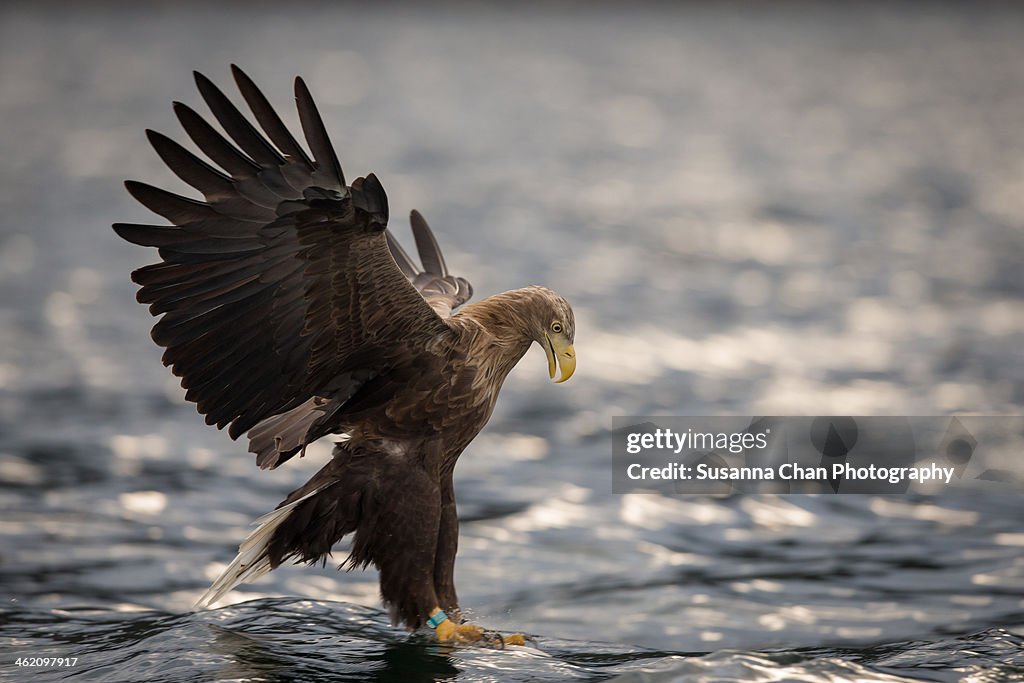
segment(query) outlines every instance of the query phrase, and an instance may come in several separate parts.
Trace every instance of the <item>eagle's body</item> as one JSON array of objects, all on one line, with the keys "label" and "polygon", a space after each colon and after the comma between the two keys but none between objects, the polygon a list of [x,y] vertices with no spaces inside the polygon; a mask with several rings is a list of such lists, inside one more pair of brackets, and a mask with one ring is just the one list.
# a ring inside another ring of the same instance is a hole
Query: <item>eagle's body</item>
[{"label": "eagle's body", "polygon": [[153,329],[153,340],[167,348],[164,357],[210,424],[228,428],[233,439],[246,433],[260,468],[276,468],[322,436],[342,434],[330,463],[265,517],[200,603],[211,604],[237,584],[263,574],[287,560],[318,562],[345,536],[354,533],[349,566],[378,566],[382,597],[396,621],[416,629],[441,608],[453,618],[437,628],[439,637],[453,640],[474,632],[451,625],[460,618],[453,577],[458,531],[452,477],[456,460],[489,419],[504,379],[535,341],[546,349],[551,377],[559,364],[564,382],[574,371],[574,319],[568,303],[547,288],[533,286],[496,295],[452,313],[473,294],[467,280],[450,275],[427,223],[414,211],[411,224],[423,267],[421,271],[387,231],[388,207],[383,188],[372,174],[347,185],[314,103],[301,79],[295,80],[299,115],[312,158],[301,148],[250,79],[234,67],[235,80],[266,136],[252,126],[212,83],[197,73],[200,92],[231,142],[184,104],[174,108],[192,140],[221,168],[214,168],[163,135],[148,131],[151,142],[170,169],[205,195],[202,203],[137,182],[126,183],[133,196],[174,225],[165,227],[117,223],[115,231],[130,242],[159,248],[162,261],[132,273],[142,287],[137,298],[162,318]]}]

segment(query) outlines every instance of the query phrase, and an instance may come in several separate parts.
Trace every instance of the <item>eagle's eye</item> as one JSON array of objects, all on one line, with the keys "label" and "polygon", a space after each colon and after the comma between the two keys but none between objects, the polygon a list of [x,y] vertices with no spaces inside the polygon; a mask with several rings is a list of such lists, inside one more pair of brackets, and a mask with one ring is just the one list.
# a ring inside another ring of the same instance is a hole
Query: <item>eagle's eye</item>
[{"label": "eagle's eye", "polygon": [[561,323],[556,321],[551,324],[551,328],[552,332],[557,334],[563,332],[563,327]]}]

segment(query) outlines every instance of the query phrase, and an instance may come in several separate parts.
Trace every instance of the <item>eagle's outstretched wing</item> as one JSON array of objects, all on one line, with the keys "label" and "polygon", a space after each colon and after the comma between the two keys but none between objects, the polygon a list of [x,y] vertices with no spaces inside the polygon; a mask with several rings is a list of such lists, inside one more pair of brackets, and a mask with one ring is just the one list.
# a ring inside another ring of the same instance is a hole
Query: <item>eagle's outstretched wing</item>
[{"label": "eagle's outstretched wing", "polygon": [[220,169],[213,167],[167,137],[147,130],[150,142],[173,172],[204,195],[205,202],[185,198],[143,183],[128,181],[125,186],[136,199],[174,225],[166,226],[115,224],[116,233],[132,243],[158,248],[162,262],[134,271],[133,280],[142,286],[136,298],[162,317],[153,329],[152,338],[166,349],[163,357],[209,424],[226,427],[233,439],[248,431],[262,467],[274,467],[329,430],[317,423],[336,410],[366,382],[426,352],[428,341],[451,330],[437,312],[441,301],[450,309],[468,298],[468,282],[448,276],[428,228],[414,229],[418,244],[425,234],[431,248],[419,245],[426,272],[413,274],[422,295],[407,277],[411,263],[400,249],[397,264],[385,234],[389,210],[384,189],[372,174],[347,186],[338,160],[307,87],[300,78],[294,84],[301,126],[313,156],[308,156],[249,77],[233,65],[234,80],[265,135],[256,129],[214,84],[197,72],[196,81],[201,95],[233,144],[185,104],[175,103],[174,110],[190,138]]}]

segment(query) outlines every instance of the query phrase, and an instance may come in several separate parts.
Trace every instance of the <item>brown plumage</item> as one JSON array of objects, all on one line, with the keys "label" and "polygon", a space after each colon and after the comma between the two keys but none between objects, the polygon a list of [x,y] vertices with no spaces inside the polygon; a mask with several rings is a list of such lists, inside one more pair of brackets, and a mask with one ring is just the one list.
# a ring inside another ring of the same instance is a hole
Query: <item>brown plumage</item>
[{"label": "brown plumage", "polygon": [[234,79],[262,131],[253,126],[215,85],[196,73],[200,93],[230,141],[186,105],[173,104],[186,133],[218,169],[158,132],[147,131],[150,142],[171,170],[205,197],[199,202],[130,180],[125,187],[141,203],[173,224],[169,227],[115,223],[114,230],[131,243],[158,248],[161,261],[133,272],[140,301],[159,317],[151,336],[166,349],[163,357],[207,421],[237,438],[245,433],[260,468],[274,469],[320,437],[342,433],[331,461],[262,520],[236,559],[200,602],[208,605],[239,583],[257,577],[287,560],[313,562],[323,559],[341,538],[354,532],[349,567],[375,565],[380,570],[381,594],[396,621],[417,629],[437,606],[458,616],[453,574],[458,528],[451,474],[458,457],[489,419],[504,378],[535,341],[546,350],[551,377],[559,364],[564,382],[575,368],[573,313],[563,298],[537,285],[493,296],[452,313],[473,294],[468,281],[450,274],[429,226],[416,211],[410,216],[421,269],[387,231],[388,203],[382,185],[372,174],[348,184],[307,87],[296,78],[294,95],[310,156],[294,138],[252,81],[235,66]]}]

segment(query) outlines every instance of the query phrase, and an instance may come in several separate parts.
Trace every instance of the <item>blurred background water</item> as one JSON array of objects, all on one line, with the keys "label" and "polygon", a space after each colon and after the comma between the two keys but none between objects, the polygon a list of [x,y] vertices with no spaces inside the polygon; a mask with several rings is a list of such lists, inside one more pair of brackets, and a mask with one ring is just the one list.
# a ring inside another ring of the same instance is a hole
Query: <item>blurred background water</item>
[{"label": "blurred background water", "polygon": [[[5,3],[0,10],[0,638],[0,677],[9,680],[685,680],[1024,680],[1024,501],[1009,487],[931,497],[612,496],[608,432],[613,414],[1016,414],[1024,400],[1024,5],[978,3],[790,3],[449,5]],[[373,574],[289,566],[230,595],[230,607],[192,615],[188,607],[225,564],[248,527],[329,458],[328,443],[276,472],[259,472],[243,447],[203,424],[161,362],[127,273],[154,257],[115,238],[110,222],[154,220],[119,185],[126,177],[184,191],[145,143],[146,126],[182,139],[169,102],[201,103],[190,78],[196,68],[227,88],[231,61],[248,70],[292,125],[291,78],[302,73],[317,99],[349,178],[375,171],[389,192],[396,233],[408,237],[401,217],[418,207],[436,229],[451,268],[473,281],[478,297],[537,281],[564,294],[576,307],[579,372],[568,385],[550,386],[541,352],[531,352],[509,379],[491,425],[462,457],[456,475],[463,529],[456,579],[464,607],[484,626],[536,634],[534,646],[512,650],[446,649],[386,625]],[[80,657],[75,668],[18,669],[17,655]]]}]

